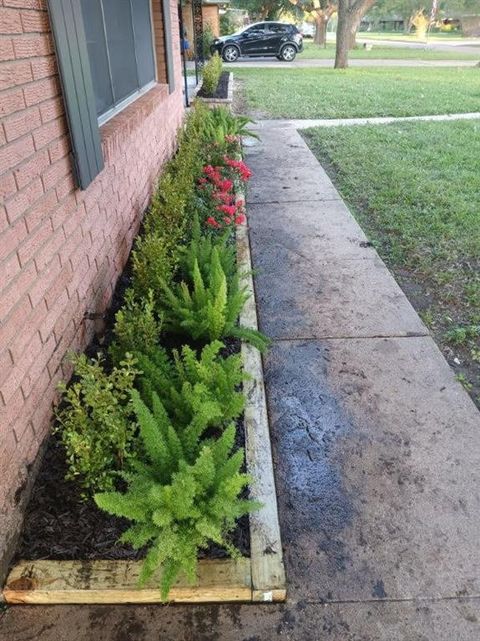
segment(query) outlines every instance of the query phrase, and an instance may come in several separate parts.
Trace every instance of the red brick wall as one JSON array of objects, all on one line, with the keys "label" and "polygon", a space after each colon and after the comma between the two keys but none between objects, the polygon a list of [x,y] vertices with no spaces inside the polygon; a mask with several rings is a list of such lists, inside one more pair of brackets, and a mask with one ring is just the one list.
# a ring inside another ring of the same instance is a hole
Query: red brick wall
[{"label": "red brick wall", "polygon": [[[92,337],[93,322],[83,319],[85,311],[101,312],[108,306],[116,280],[125,265],[142,214],[149,200],[153,183],[163,163],[174,151],[175,135],[183,114],[176,0],[171,1],[172,21],[176,60],[176,90],[170,96],[166,84],[158,85],[100,128],[106,168],[85,191],[76,190],[69,155],[69,141],[45,0],[0,0],[0,401],[0,576],[2,551],[8,553],[21,520],[21,505],[28,486],[29,470],[48,431],[58,381],[69,376],[70,370],[64,359],[67,350],[82,350]],[[156,32],[156,40],[163,43],[163,34]],[[165,80],[161,68],[158,80]],[[162,20],[156,19],[157,29]]]}]

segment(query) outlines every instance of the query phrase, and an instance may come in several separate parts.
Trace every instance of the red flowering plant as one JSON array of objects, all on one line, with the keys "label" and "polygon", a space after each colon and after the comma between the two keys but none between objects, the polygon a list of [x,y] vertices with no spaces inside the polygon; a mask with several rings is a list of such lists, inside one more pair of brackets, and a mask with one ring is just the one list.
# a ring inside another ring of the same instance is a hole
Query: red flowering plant
[{"label": "red flowering plant", "polygon": [[206,225],[213,230],[220,230],[240,224],[244,224],[246,220],[244,202],[236,197],[235,189],[236,183],[240,180],[247,180],[251,173],[247,166],[242,163],[242,168],[228,164],[227,162],[239,162],[224,156],[225,164],[221,166],[205,165],[201,177],[198,182],[198,191],[204,212]]}]

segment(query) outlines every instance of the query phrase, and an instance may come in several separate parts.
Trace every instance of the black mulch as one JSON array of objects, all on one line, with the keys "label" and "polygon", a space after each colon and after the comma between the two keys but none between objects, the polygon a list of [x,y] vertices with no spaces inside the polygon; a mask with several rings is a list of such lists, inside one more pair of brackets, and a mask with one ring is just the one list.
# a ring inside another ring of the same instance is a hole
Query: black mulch
[{"label": "black mulch", "polygon": [[216,91],[212,94],[207,94],[202,86],[197,95],[203,98],[220,99],[224,99],[228,98],[228,88],[229,72],[224,71],[221,75]]}]

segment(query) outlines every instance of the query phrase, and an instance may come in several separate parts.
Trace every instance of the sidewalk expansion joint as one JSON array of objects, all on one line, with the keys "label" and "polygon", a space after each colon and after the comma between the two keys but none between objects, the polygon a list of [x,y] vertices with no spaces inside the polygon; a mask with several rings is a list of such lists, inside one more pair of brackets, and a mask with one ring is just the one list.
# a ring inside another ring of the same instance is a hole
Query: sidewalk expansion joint
[{"label": "sidewalk expansion joint", "polygon": [[295,342],[318,341],[350,340],[363,340],[400,338],[398,339],[419,338],[431,338],[431,333],[423,333],[411,332],[413,333],[397,334],[383,334],[361,335],[328,336],[289,337],[277,337],[269,339],[273,342]]},{"label": "sidewalk expansion joint", "polygon": [[369,604],[408,603],[431,603],[449,601],[471,601],[480,599],[480,594],[476,594],[472,595],[454,595],[434,597],[435,596],[395,598],[374,599],[376,598],[366,599],[325,600],[304,600],[290,601],[292,604],[297,603],[301,603],[307,605],[337,605],[360,604]]}]

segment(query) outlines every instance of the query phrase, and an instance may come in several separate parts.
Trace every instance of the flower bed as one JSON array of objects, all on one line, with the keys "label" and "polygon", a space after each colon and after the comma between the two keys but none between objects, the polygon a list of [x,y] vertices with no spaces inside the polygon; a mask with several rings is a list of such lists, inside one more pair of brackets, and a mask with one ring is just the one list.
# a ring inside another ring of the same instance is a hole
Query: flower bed
[{"label": "flower bed", "polygon": [[[80,513],[87,502],[113,516],[93,518],[90,536],[96,548],[91,556],[78,549],[64,550],[53,559],[20,561],[12,570],[4,590],[6,601],[31,603],[152,602],[163,600],[280,600],[286,596],[259,349],[266,349],[267,340],[257,331],[243,198],[239,196],[250,170],[237,158],[239,135],[245,133],[246,120],[197,106],[189,117],[177,155],[164,172],[131,258],[132,278],[113,326],[113,339],[99,358],[74,357],[75,377],[64,393],[49,455],[64,456],[67,478]],[[241,540],[246,530],[237,521],[250,511],[251,555]],[[53,475],[53,493],[63,507],[62,483]],[[244,469],[243,435],[237,428],[244,415],[247,474]],[[27,529],[22,558],[35,546]],[[120,528],[123,532],[121,549],[111,546]],[[67,531],[76,526],[71,514],[63,515]],[[242,340],[243,370],[240,355],[231,352]],[[71,532],[66,531],[64,540],[75,548]],[[220,554],[234,559],[211,560]],[[197,561],[206,554],[210,560]]]}]

